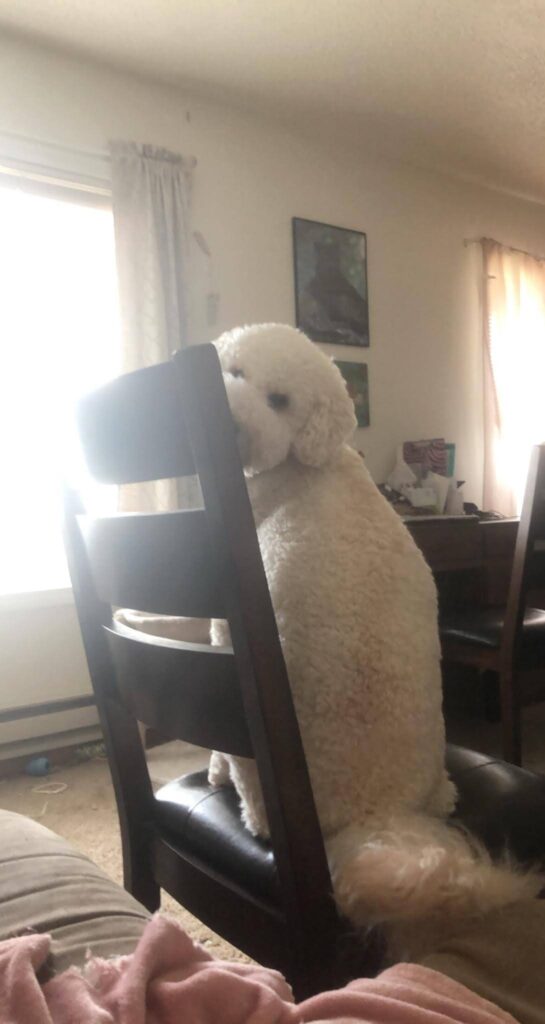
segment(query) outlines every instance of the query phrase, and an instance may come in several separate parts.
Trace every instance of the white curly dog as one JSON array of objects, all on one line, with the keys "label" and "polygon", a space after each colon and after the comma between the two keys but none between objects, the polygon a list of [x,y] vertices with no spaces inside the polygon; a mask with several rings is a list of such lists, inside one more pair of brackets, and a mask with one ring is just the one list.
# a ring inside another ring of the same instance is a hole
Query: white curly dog
[{"label": "white curly dog", "polygon": [[[422,923],[431,935],[432,924],[474,915],[536,892],[540,884],[534,877],[492,864],[484,851],[445,821],[455,806],[455,789],[446,772],[436,592],[431,572],[405,526],[372,482],[361,457],[346,444],[356,425],[353,407],[340,371],[305,335],[290,326],[265,324],[228,331],[216,341],[230,406],[238,428],[239,445],[321,826],[324,834],[338,906],[358,926],[373,922]],[[214,752],[208,776],[213,784],[232,782],[239,794],[244,823],[254,835],[268,836],[268,825],[255,762]],[[226,623],[212,622],[212,644],[229,642]]]}]

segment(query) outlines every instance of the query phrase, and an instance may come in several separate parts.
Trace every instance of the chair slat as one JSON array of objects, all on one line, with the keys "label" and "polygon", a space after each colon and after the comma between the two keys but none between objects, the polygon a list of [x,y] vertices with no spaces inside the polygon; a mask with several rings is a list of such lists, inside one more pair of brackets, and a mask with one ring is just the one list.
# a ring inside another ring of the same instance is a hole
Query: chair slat
[{"label": "chair slat", "polygon": [[166,738],[181,739],[196,745],[246,757],[254,756],[242,704],[234,658],[231,649],[185,643],[153,637],[119,626],[115,629],[105,629],[116,673],[116,685],[119,696],[137,720],[154,729]]},{"label": "chair slat", "polygon": [[186,616],[196,618],[225,618],[224,585],[220,559],[211,557],[211,539],[205,512],[201,509],[160,514],[123,514],[100,518],[79,515],[78,523],[92,569],[96,592],[100,599],[114,606],[153,612],[158,615]]},{"label": "chair slat", "polygon": [[102,483],[123,484],[185,476],[196,474],[180,403],[179,391],[170,363],[162,363],[119,377],[83,398],[79,404],[77,417],[80,435],[89,469],[93,476]]}]

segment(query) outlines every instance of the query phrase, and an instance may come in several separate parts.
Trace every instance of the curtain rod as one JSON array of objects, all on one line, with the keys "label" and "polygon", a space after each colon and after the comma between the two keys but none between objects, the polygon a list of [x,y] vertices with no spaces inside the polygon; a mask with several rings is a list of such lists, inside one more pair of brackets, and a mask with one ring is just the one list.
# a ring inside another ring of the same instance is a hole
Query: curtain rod
[{"label": "curtain rod", "polygon": [[55,188],[68,189],[76,193],[111,198],[111,188],[104,186],[101,179],[94,179],[87,176],[84,180],[72,178],[61,172],[55,173],[51,171],[45,174],[39,171],[29,170],[22,166],[18,167],[10,166],[0,152],[0,180],[23,182],[33,185]]},{"label": "curtain rod", "polygon": [[106,151],[81,148],[37,137],[29,136],[17,132],[0,129],[0,137],[10,138],[17,141],[38,145],[81,156],[90,157],[104,161],[106,163],[110,163],[110,156]]},{"label": "curtain rod", "polygon": [[545,261],[545,255],[537,254],[524,249],[502,243],[494,239],[490,239],[485,237],[480,237],[476,238],[464,238],[463,243],[465,247],[475,244],[481,244],[486,241],[490,242],[510,251],[529,256],[530,257],[538,261]]}]

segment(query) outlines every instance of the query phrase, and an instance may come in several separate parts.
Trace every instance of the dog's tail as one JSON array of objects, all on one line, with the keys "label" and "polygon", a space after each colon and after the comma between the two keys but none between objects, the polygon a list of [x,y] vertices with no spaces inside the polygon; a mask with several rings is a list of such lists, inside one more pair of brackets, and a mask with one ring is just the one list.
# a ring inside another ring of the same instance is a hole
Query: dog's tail
[{"label": "dog's tail", "polygon": [[[375,923],[385,924],[402,945],[412,935],[432,936],[471,922],[484,914],[536,896],[543,887],[543,877],[536,871],[524,870],[506,857],[496,864],[480,842],[465,832],[442,821],[414,813],[398,815],[372,829],[352,825],[327,841],[327,848],[336,900],[340,910],[356,927],[366,928]],[[409,943],[409,951],[415,952],[414,944]]]}]

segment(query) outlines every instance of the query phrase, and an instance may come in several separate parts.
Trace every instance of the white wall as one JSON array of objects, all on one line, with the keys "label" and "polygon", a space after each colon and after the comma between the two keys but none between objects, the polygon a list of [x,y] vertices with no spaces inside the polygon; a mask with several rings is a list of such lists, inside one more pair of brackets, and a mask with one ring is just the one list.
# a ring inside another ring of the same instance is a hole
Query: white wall
[{"label": "white wall", "polygon": [[[53,594],[47,596],[36,594],[30,600],[26,594],[19,597],[0,597],[0,710],[88,694],[91,689],[73,601],[69,595]],[[27,752],[20,742],[24,740],[29,751],[40,748],[31,742],[44,734],[56,734],[54,747],[63,746],[63,734],[76,729],[89,729],[97,723],[96,709],[92,708],[73,710],[0,724],[0,759],[15,757]]]},{"label": "white wall", "polygon": [[[38,48],[6,40],[0,43],[0,128],[100,151],[111,136],[161,144],[198,157],[194,196],[194,226],[203,232],[213,253],[213,287],[221,293],[218,324],[206,325],[204,296],[208,286],[202,254],[195,248],[196,282],[193,291],[192,323],[194,340],[204,340],[237,323],[267,320],[294,322],[291,217],[295,215],[365,231],[368,237],[371,347],[356,354],[369,362],[371,427],[360,432],[358,442],[376,479],[383,479],[391,467],[396,445],[401,439],[443,435],[458,445],[458,474],[467,480],[466,495],[480,502],[482,478],[480,311],[478,301],[479,274],[477,252],[463,247],[463,238],[486,235],[530,249],[545,247],[545,207],[406,166],[363,159],[360,152],[330,148],[327,137],[313,142],[249,114],[184,96],[180,92]],[[355,358],[355,349],[330,348],[337,357]]]},{"label": "white wall", "polygon": [[[403,439],[442,435],[457,444],[459,476],[467,480],[466,497],[481,502],[482,428],[479,269],[477,249],[463,246],[463,238],[485,235],[528,249],[545,250],[545,208],[528,202],[406,166],[362,157],[363,141],[354,152],[331,147],[327,138],[312,141],[253,115],[194,99],[175,90],[6,38],[0,41],[0,129],[78,147],[103,150],[109,137],[130,138],[162,145],[198,157],[194,196],[194,227],[203,233],[214,255],[210,281],[201,253],[196,248],[191,320],[194,340],[203,341],[238,323],[270,320],[294,322],[291,219],[294,215],[366,231],[368,240],[371,346],[369,350],[330,348],[335,357],[360,358],[369,362],[371,425],[357,439],[375,479],[382,480],[391,468],[397,442]],[[66,677],[57,694],[82,691],[72,680],[81,678],[81,651],[74,632],[72,647],[66,643]],[[214,326],[206,323],[205,294],[210,289],[220,292],[219,318]],[[10,664],[4,664],[5,679],[11,678]],[[17,679],[25,669],[17,663]]]}]

